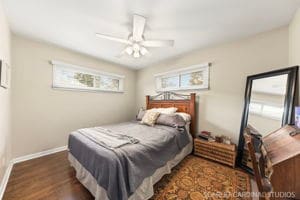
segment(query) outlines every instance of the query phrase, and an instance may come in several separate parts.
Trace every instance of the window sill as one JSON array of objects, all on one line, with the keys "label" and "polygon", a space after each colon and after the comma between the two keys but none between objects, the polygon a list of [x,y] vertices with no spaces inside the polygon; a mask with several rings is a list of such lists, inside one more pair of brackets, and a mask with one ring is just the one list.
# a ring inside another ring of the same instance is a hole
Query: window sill
[{"label": "window sill", "polygon": [[84,92],[99,93],[124,93],[123,89],[122,91],[103,90],[99,90],[87,89],[80,89],[72,88],[62,87],[52,86],[52,89],[55,90],[69,91],[80,92]]}]

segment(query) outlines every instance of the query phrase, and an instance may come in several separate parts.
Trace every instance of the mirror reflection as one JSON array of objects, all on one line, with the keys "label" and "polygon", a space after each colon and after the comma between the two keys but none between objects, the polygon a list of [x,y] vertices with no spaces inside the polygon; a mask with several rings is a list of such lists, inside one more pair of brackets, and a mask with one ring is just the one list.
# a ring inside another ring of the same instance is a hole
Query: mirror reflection
[{"label": "mirror reflection", "polygon": [[265,78],[257,79],[253,80],[252,85],[251,95],[249,107],[248,124],[256,128],[261,135],[264,136],[281,127],[282,125],[282,121],[284,110],[284,105],[287,88],[287,81],[288,75],[284,74],[282,75],[274,76]]}]

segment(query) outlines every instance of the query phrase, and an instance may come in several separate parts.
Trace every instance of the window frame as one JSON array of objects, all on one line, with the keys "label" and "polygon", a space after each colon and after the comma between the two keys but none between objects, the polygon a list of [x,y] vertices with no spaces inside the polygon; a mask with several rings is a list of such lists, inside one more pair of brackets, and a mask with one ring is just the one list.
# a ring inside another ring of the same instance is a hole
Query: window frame
[{"label": "window frame", "polygon": [[[125,76],[107,72],[86,67],[66,63],[59,61],[52,60],[50,63],[53,65],[52,68],[52,88],[55,89],[67,90],[76,91],[80,91],[99,92],[108,92],[123,93],[124,91],[124,82]],[[119,89],[117,90],[103,89],[93,87],[91,88],[81,87],[77,86],[74,87],[60,84],[56,82],[55,75],[57,74],[57,70],[62,68],[67,69],[71,71],[87,74],[95,76],[105,77],[119,80]]]},{"label": "window frame", "polygon": [[[157,74],[154,75],[156,84],[156,90],[157,92],[174,91],[196,90],[202,90],[209,89],[209,76],[210,72],[209,68],[211,64],[209,63],[205,63],[196,65],[184,68],[180,68],[180,69]],[[184,75],[189,74],[194,72],[202,72],[204,77],[204,81],[203,85],[188,86],[182,87],[181,84],[181,76]],[[162,79],[172,77],[177,77],[178,75],[178,87],[172,87],[162,88]]]}]

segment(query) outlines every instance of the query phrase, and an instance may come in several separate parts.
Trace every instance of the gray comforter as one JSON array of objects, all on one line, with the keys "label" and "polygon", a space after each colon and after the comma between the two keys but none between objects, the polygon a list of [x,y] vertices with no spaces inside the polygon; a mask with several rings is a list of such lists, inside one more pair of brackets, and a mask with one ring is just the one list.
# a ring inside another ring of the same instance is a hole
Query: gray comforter
[{"label": "gray comforter", "polygon": [[181,131],[171,127],[161,125],[157,125],[153,127],[146,126],[134,121],[114,125],[102,126],[105,128],[128,135],[139,140],[139,143],[135,144],[129,144],[113,150],[104,147],[77,131],[71,133],[69,137],[69,144],[68,144],[70,152],[97,181],[97,183],[107,191],[108,198],[111,200],[126,200],[132,194],[133,194],[145,178],[151,176],[155,171],[157,169],[165,165],[167,161],[171,160],[184,147],[190,142],[188,134],[185,130]]}]

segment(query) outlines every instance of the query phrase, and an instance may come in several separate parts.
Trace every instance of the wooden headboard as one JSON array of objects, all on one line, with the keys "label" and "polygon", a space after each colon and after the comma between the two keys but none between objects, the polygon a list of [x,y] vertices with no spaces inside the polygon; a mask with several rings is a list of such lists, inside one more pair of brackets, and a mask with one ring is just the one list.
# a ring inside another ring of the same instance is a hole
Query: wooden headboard
[{"label": "wooden headboard", "polygon": [[159,94],[155,96],[151,96],[147,95],[146,98],[146,107],[147,109],[156,108],[161,108],[174,107],[178,108],[177,112],[184,112],[190,114],[191,116],[190,132],[194,138],[195,136],[195,126],[196,122],[195,107],[195,93],[191,93],[190,95],[183,95],[170,92],[165,92]]}]

